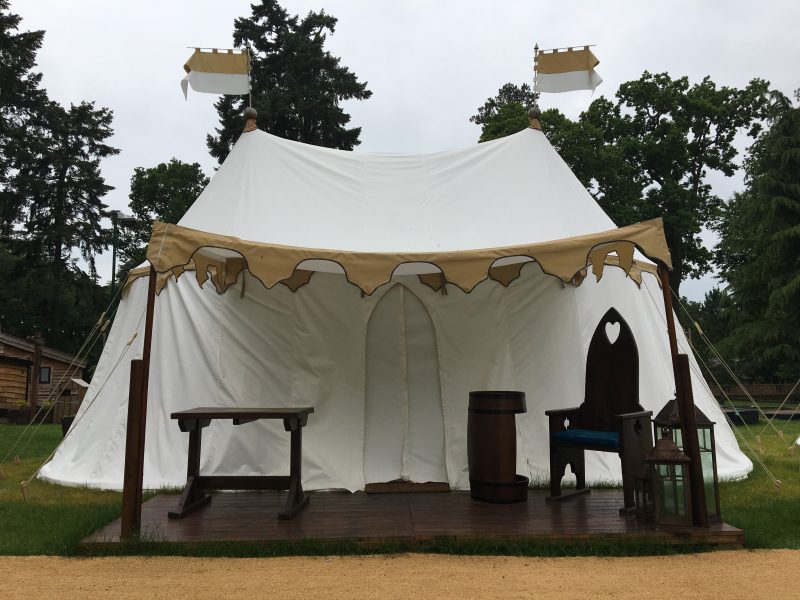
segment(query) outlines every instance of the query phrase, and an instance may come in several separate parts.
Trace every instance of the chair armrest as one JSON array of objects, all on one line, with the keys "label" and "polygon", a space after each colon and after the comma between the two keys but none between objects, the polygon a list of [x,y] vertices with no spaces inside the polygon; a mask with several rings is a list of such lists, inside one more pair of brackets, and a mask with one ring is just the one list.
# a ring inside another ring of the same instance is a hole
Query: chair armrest
[{"label": "chair armrest", "polygon": [[570,413],[577,413],[580,407],[570,407],[572,408],[556,409],[546,410],[544,415],[551,416],[560,415],[569,416]]},{"label": "chair armrest", "polygon": [[575,420],[579,414],[579,407],[574,407],[570,408],[546,410],[545,413],[548,418],[549,424],[549,431],[550,435],[557,432],[566,430],[565,421],[570,420],[570,425],[575,426]]},{"label": "chair armrest", "polygon": [[638,412],[626,413],[615,415],[616,418],[620,420],[625,420],[642,418],[646,418],[650,419],[652,416],[652,411],[640,411]]},{"label": "chair armrest", "polygon": [[622,461],[639,469],[644,463],[644,458],[653,446],[652,411],[642,411],[617,415],[619,420],[620,442],[620,455],[628,457]]}]

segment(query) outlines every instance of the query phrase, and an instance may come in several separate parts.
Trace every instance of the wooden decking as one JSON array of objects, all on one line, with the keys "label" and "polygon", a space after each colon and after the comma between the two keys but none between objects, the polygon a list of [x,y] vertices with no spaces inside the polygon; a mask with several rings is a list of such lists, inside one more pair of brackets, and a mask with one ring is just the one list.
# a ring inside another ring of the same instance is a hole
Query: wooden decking
[{"label": "wooden decking", "polygon": [[[545,502],[546,490],[531,490],[528,503],[504,505],[489,504],[472,500],[467,492],[388,494],[375,494],[336,492],[312,492],[310,505],[293,520],[285,521],[276,518],[285,500],[285,492],[217,494],[208,506],[181,520],[168,519],[167,514],[178,502],[178,495],[158,495],[144,504],[142,538],[149,541],[197,545],[210,542],[239,542],[261,544],[287,543],[314,540],[354,542],[367,547],[390,543],[413,549],[441,540],[465,541],[490,540],[511,542],[534,541],[557,543],[578,543],[596,541],[651,541],[657,544],[707,544],[723,546],[741,546],[745,540],[742,531],[726,524],[715,525],[707,530],[693,529],[677,533],[641,526],[633,516],[620,516],[617,511],[622,504],[622,490],[601,489],[563,502],[551,503]],[[120,544],[118,519],[81,541],[82,549],[89,551],[99,546]]]}]

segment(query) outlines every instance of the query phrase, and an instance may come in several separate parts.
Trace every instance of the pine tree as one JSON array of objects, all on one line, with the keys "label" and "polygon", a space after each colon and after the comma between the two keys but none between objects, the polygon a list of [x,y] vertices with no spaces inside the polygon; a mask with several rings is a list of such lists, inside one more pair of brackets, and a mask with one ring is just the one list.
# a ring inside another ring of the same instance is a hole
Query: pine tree
[{"label": "pine tree", "polygon": [[[111,189],[100,175],[100,160],[118,152],[104,142],[111,134],[111,112],[87,102],[66,109],[48,99],[45,91],[40,88],[41,75],[33,71],[44,34],[40,31],[19,33],[21,18],[10,12],[8,0],[0,0],[0,282],[0,322],[4,330],[23,337],[42,330],[48,343],[66,351],[77,351],[107,300],[105,292],[97,283],[93,257],[107,245],[107,235],[100,223],[106,207],[101,198]],[[88,262],[88,274],[78,263],[76,251]]]},{"label": "pine tree", "polygon": [[64,268],[70,260],[73,250],[77,249],[89,266],[90,275],[95,278],[94,257],[108,245],[107,234],[100,223],[108,208],[101,199],[113,188],[105,183],[100,171],[100,160],[120,152],[104,142],[112,135],[112,112],[105,108],[95,108],[94,102],[83,102],[66,110],[55,102],[48,102],[37,138],[28,141],[35,158],[30,164],[21,166],[17,178],[19,192],[30,201],[25,227],[28,238],[31,242],[29,253],[40,255],[47,261]]},{"label": "pine tree", "polygon": [[16,225],[22,220],[26,200],[15,190],[14,177],[19,166],[29,160],[26,142],[29,137],[31,120],[35,118],[38,110],[46,100],[44,92],[39,88],[41,74],[34,72],[37,51],[42,46],[44,31],[18,32],[21,19],[18,15],[9,12],[9,0],[0,0],[0,241],[9,242]]},{"label": "pine tree", "polygon": [[748,376],[768,381],[777,379],[796,380],[800,374],[800,108],[792,108],[785,98],[778,97],[772,126],[753,146],[747,166],[747,189],[733,198],[724,211],[720,226],[721,240],[718,256],[722,276],[729,284],[728,292],[734,302],[734,316],[732,328],[722,345]]},{"label": "pine tree", "polygon": [[[346,127],[351,118],[340,106],[340,101],[352,99],[364,100],[371,96],[366,83],[359,82],[355,74],[340,64],[340,60],[323,48],[327,37],[334,33],[337,19],[323,11],[310,13],[301,20],[297,15],[291,16],[274,0],[264,0],[252,6],[252,17],[236,19],[234,26],[234,46],[250,50],[253,105],[257,110],[259,127],[277,136],[306,143],[351,151],[359,142],[361,127]],[[220,117],[220,127],[216,129],[217,136],[208,135],[207,142],[211,155],[221,163],[242,131],[241,113],[246,105],[246,99],[224,95],[215,105]]]}]

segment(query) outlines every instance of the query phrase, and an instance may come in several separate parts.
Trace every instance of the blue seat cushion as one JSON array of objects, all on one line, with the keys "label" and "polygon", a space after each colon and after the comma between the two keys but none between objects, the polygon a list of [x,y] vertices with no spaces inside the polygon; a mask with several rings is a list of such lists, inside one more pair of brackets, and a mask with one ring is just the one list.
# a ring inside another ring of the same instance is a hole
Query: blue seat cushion
[{"label": "blue seat cushion", "polygon": [[568,429],[557,432],[552,435],[552,440],[558,443],[599,447],[610,450],[619,450],[619,434],[615,432],[602,431],[582,429]]}]

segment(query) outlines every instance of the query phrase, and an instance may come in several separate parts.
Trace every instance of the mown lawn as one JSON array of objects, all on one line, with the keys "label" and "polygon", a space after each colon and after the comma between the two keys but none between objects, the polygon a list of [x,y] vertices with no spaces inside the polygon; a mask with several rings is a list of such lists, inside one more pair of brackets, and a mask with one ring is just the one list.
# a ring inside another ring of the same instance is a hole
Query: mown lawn
[{"label": "mown lawn", "polygon": [[[20,482],[27,479],[40,465],[62,438],[61,427],[57,425],[41,425],[33,437],[26,436],[20,446],[16,448],[8,462],[2,465],[3,476],[0,480],[0,554],[11,555],[69,555],[74,553],[77,543],[89,533],[117,517],[121,507],[121,494],[84,488],[74,488],[54,485],[35,479],[28,488],[28,500],[24,500],[20,487]],[[4,425],[0,426],[0,461],[23,432],[24,426]],[[13,458],[21,449],[20,462],[16,463]]]},{"label": "mown lawn", "polygon": [[[19,464],[12,459],[1,467],[5,475],[0,480],[0,555],[71,555],[75,553],[77,543],[91,532],[120,515],[121,493],[59,486],[36,480],[28,487],[28,500],[23,499],[19,483],[30,476],[61,439],[60,426],[43,425],[21,454]],[[747,480],[721,483],[721,500],[724,521],[744,529],[748,548],[800,548],[800,446],[789,449],[800,434],[800,423],[776,421],[776,426],[785,431],[784,440],[770,430],[762,437],[758,451],[762,460],[782,485],[778,489],[758,464]],[[434,552],[490,554],[588,554],[607,555],[652,553],[653,549],[635,547],[575,546],[556,548],[527,544],[483,544],[471,549],[445,543],[428,549]],[[344,543],[336,545],[311,543],[272,549],[267,554],[360,553],[364,550]],[[22,432],[22,426],[0,425],[0,460]],[[220,545],[212,554],[235,556],[264,554],[265,548]],[[177,552],[174,548],[149,547],[145,544],[130,549],[135,552],[164,554]],[[743,431],[755,449],[758,445],[748,432]],[[370,550],[390,552],[395,550],[388,547]],[[694,548],[684,548],[673,551],[687,551]],[[195,552],[209,554],[208,549]],[[195,553],[183,550],[180,554]]]},{"label": "mown lawn", "polygon": [[[745,530],[746,548],[789,548],[800,549],[800,447],[794,444],[800,434],[800,421],[787,422],[776,419],[773,423],[777,429],[784,432],[783,439],[769,427],[759,441],[753,437],[764,428],[765,421],[751,427],[753,434],[740,425],[738,429],[753,448],[774,477],[782,483],[777,487],[754,459],[754,470],[746,480],[735,482],[723,482],[720,486],[720,495],[723,518],[726,522]],[[747,448],[743,449],[753,461],[754,456]]]}]

